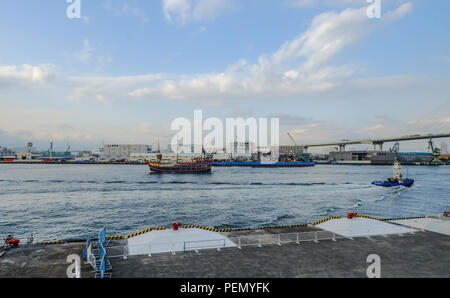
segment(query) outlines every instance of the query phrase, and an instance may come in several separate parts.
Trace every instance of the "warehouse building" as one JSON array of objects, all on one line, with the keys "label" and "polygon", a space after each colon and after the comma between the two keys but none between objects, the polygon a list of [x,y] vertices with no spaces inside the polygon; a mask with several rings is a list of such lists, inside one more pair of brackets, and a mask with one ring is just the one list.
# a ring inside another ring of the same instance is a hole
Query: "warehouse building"
[{"label": "warehouse building", "polygon": [[105,157],[110,158],[124,159],[128,159],[130,158],[132,154],[145,154],[152,153],[152,147],[148,145],[138,144],[107,144],[109,145],[104,145],[104,149],[103,152]]},{"label": "warehouse building", "polygon": [[363,150],[361,151],[334,151],[329,153],[329,160],[337,163],[338,164],[362,164],[385,165],[389,165],[394,163],[395,159],[404,164],[410,164],[430,162],[432,159],[431,153],[406,152],[402,153],[402,152],[374,151],[369,151]]},{"label": "warehouse building", "polygon": [[16,153],[13,149],[5,147],[0,146],[0,158],[1,160],[6,159],[15,159],[16,157]]}]

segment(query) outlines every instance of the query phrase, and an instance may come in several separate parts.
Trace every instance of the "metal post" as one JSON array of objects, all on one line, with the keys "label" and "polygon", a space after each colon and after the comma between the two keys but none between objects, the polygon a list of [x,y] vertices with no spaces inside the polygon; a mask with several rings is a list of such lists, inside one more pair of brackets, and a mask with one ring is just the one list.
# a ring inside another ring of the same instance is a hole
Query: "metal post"
[{"label": "metal post", "polygon": [[336,241],[336,235],[333,231],[332,236],[333,234],[332,241]]},{"label": "metal post", "polygon": [[261,249],[262,245],[262,235],[260,235],[259,238],[259,242],[258,247],[260,247]]},{"label": "metal post", "polygon": [[128,246],[124,246],[124,254],[123,259],[127,259],[128,253]]},{"label": "metal post", "polygon": [[314,242],[317,243],[318,241],[318,232],[315,232],[315,237]]},{"label": "metal post", "polygon": [[299,237],[299,233],[297,233],[296,236],[297,237],[296,244],[300,244]]},{"label": "metal post", "polygon": [[148,248],[149,246],[149,252],[148,256],[151,257],[152,257],[151,248],[151,244],[149,244]]},{"label": "metal post", "polygon": [[34,240],[34,236],[32,232],[31,234],[28,238],[28,244],[32,244]]},{"label": "metal post", "polygon": [[278,245],[281,246],[281,234],[278,234]]},{"label": "metal post", "polygon": [[239,237],[238,240],[238,248],[241,249],[241,237]]}]

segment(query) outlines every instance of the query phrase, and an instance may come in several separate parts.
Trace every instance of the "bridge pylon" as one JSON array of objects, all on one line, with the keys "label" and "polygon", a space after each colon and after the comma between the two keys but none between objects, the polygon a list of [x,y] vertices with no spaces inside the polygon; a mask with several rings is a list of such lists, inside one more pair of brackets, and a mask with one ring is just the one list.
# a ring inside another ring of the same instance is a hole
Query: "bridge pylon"
[{"label": "bridge pylon", "polygon": [[[383,146],[384,142],[374,142],[372,143],[373,149],[373,151],[381,151],[379,152],[383,151]],[[378,150],[377,148],[378,145]]]}]

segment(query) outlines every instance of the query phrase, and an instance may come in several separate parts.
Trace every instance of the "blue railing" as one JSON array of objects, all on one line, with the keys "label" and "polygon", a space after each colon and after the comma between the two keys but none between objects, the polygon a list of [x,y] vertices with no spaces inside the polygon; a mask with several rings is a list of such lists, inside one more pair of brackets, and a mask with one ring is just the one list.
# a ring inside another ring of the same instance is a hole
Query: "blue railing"
[{"label": "blue railing", "polygon": [[98,254],[99,258],[96,262],[96,270],[98,273],[95,278],[103,278],[107,277],[110,278],[111,274],[106,272],[108,272],[112,271],[112,267],[109,260],[107,259],[107,255],[105,247],[107,245],[106,240],[106,228],[103,228],[99,233],[97,247],[98,245]]}]

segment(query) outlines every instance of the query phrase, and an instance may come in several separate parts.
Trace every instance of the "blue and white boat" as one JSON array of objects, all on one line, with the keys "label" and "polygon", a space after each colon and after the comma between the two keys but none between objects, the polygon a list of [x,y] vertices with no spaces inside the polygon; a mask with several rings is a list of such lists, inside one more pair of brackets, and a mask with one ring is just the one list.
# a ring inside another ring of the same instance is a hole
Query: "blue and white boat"
[{"label": "blue and white boat", "polygon": [[389,178],[385,181],[375,181],[371,183],[374,185],[384,187],[395,187],[399,186],[410,187],[414,184],[414,179],[404,178],[400,171],[400,166],[397,160],[395,160],[393,168],[393,177]]}]

